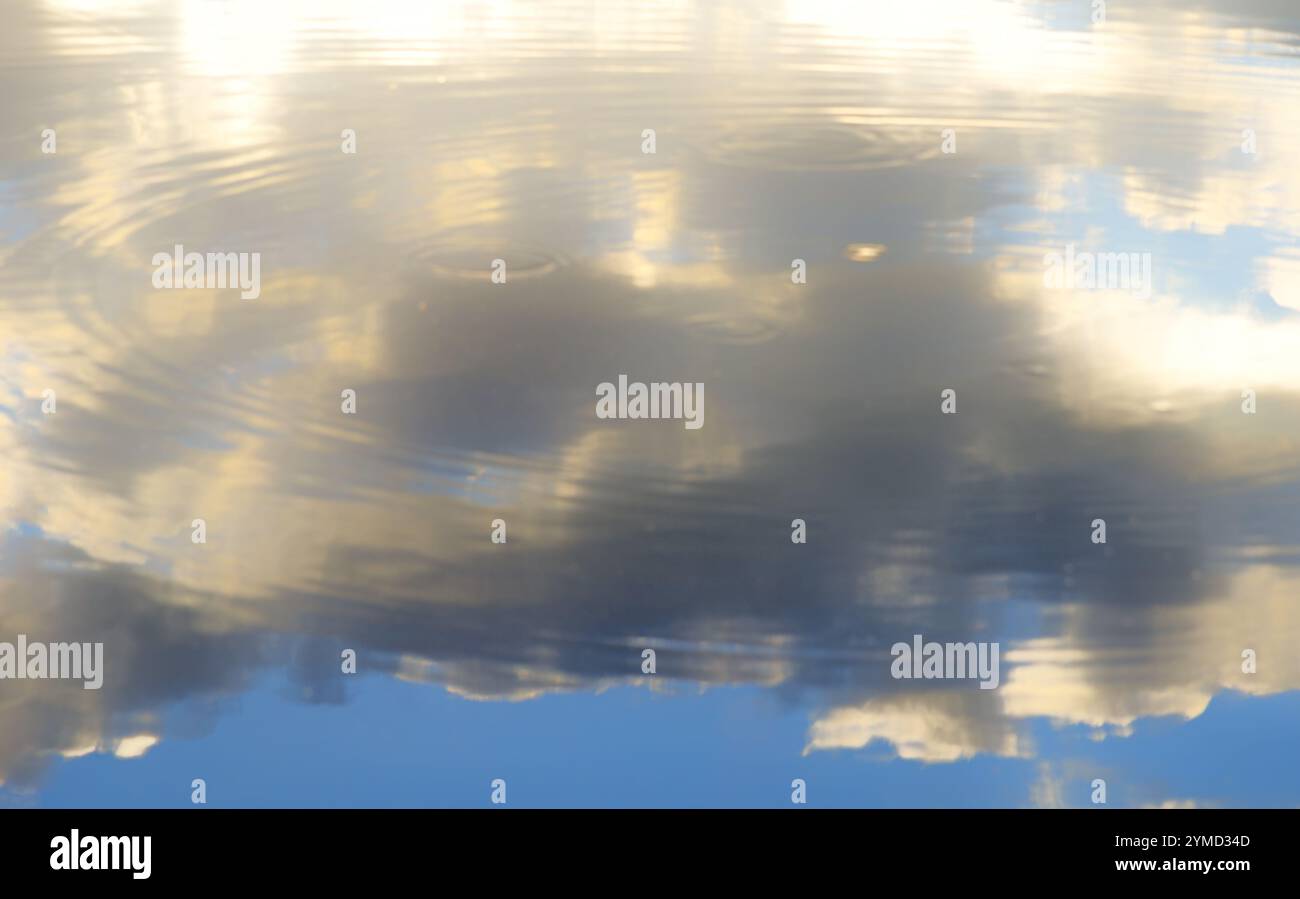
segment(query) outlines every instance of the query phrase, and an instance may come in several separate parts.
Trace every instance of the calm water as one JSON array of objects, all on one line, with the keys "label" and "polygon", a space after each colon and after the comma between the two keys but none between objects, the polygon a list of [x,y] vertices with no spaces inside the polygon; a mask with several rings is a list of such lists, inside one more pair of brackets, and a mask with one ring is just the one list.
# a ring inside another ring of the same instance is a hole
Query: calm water
[{"label": "calm water", "polygon": [[[488,805],[492,779],[507,780],[509,805],[786,805],[799,777],[812,805],[1092,806],[1093,780],[1106,780],[1108,805],[1300,805],[1300,74],[1300,7],[1290,0],[1114,4],[1099,25],[1086,2],[427,3],[392,0],[4,0],[0,69],[0,638],[104,643],[104,683],[0,680],[0,805],[189,805],[195,777],[212,805]],[[891,646],[914,637],[999,644],[1001,684],[891,678]],[[598,420],[595,387],[624,373],[634,380],[704,383],[704,422]],[[262,291],[153,289],[154,253],[260,252]],[[1044,254],[1078,252],[1151,254],[1146,288],[1049,287]],[[942,390],[956,390],[957,415],[940,411]]]}]

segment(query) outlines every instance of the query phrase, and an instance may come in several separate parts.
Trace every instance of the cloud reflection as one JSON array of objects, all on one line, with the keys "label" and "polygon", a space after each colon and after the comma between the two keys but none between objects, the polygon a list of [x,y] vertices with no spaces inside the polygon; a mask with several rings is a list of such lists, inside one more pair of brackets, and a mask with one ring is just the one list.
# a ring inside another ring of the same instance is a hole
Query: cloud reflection
[{"label": "cloud reflection", "polygon": [[[0,630],[105,641],[109,668],[103,696],[32,683],[0,693],[0,781],[31,786],[51,759],[98,750],[136,758],[168,736],[163,707],[182,700],[217,713],[265,668],[286,667],[302,701],[342,705],[338,647],[360,648],[371,669],[488,701],[640,683],[641,648],[657,648],[660,684],[756,685],[808,711],[806,753],[887,744],[900,759],[1034,758],[1033,719],[1124,737],[1145,717],[1195,718],[1224,690],[1259,696],[1300,689],[1295,643],[1300,379],[1294,269],[1300,177],[1279,148],[1295,144],[1296,68],[1270,51],[1300,33],[1281,6],[1230,12],[1269,30],[1208,38],[1194,16],[1174,11],[1099,32],[1020,5],[986,2],[843,10],[843,4],[737,4],[725,29],[693,4],[673,5],[650,37],[641,18],[615,7],[567,24],[505,4],[481,14],[380,3],[373,18],[331,5],[168,4],[161,20],[118,6],[119,40],[79,4],[32,5],[13,22],[40,51],[15,68],[12,132],[60,126],[57,159],[6,154],[0,316],[0,519],[4,524]],[[1007,674],[998,692],[906,688],[888,678],[888,646],[911,636],[1002,641]],[[220,291],[152,292],[145,263],[159,247],[183,243],[264,253],[264,297],[246,304]],[[710,424],[699,432],[594,418],[593,387],[619,373],[707,384]],[[1041,255],[1070,241],[1153,251],[1161,273],[1154,296],[1043,288]],[[40,77],[69,54],[83,59],[71,93],[49,94]],[[1240,127],[1256,127],[1270,149],[1246,163],[1234,158]],[[356,129],[364,149],[354,160],[337,153],[337,121]],[[962,143],[952,159],[937,153],[939,128],[957,125]],[[504,289],[485,277],[498,254],[517,268]],[[1215,235],[1225,273],[1203,267],[1204,235]],[[662,151],[640,155],[639,129],[654,126]],[[1240,414],[1241,388],[1260,392],[1260,415]],[[960,414],[937,414],[944,387],[958,390]],[[487,541],[495,517],[509,521],[508,548]],[[355,421],[337,409],[343,387],[359,395]],[[1149,83],[1157,47],[1178,66]],[[808,260],[809,284],[790,284],[790,259]],[[792,517],[808,520],[809,544],[789,543]],[[1089,542],[1092,518],[1108,519],[1109,545]],[[251,30],[258,39],[236,55],[225,38]],[[208,544],[189,542],[192,518],[208,521]],[[43,388],[58,389],[59,413],[41,414]],[[1245,647],[1259,652],[1259,674],[1240,673]],[[1249,80],[1231,61],[1255,60]]]}]

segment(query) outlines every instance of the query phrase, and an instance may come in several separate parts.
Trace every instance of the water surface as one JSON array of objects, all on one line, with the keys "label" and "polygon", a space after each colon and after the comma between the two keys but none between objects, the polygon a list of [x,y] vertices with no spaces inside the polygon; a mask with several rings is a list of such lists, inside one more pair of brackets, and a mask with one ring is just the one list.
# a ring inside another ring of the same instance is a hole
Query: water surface
[{"label": "water surface", "polygon": [[[6,0],[0,49],[0,639],[103,641],[105,685],[0,680],[0,805],[189,805],[196,777],[213,805],[488,805],[492,779],[506,779],[510,805],[785,805],[799,777],[813,806],[1089,806],[1099,777],[1112,805],[1300,806],[1300,169],[1300,9],[1281,0],[1111,4],[1101,24],[1084,1],[509,3]],[[618,378],[704,383],[705,425],[597,419],[594,389]],[[1001,684],[892,679],[890,646],[913,638],[999,643]],[[151,258],[179,244],[196,251],[261,253],[262,291],[153,289]],[[1044,256],[1077,250],[1151,254],[1150,289],[1049,289]],[[942,390],[956,390],[957,415],[940,412]],[[807,522],[807,544],[791,543],[793,518]],[[343,650],[357,652],[358,674],[340,672]]]}]

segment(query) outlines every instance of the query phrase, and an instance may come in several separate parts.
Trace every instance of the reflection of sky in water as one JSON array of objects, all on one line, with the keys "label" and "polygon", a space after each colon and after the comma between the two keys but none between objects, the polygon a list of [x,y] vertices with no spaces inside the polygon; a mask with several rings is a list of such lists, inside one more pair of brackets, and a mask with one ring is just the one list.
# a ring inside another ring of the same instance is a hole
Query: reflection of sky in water
[{"label": "reflection of sky in water", "polygon": [[[1288,152],[1300,136],[1299,17],[1288,2],[1186,3],[1118,10],[1093,27],[1086,4],[980,2],[571,5],[24,0],[5,9],[0,145],[0,638],[103,640],[105,687],[5,681],[0,690],[0,803],[184,805],[192,777],[206,777],[213,804],[485,804],[492,777],[508,779],[512,804],[784,804],[797,776],[816,805],[1081,805],[1102,776],[1113,804],[1297,805],[1300,468],[1300,178]],[[1001,641],[1002,687],[890,680],[888,646],[919,632],[929,639]],[[595,420],[594,386],[618,376],[706,383],[706,426]],[[178,242],[193,250],[262,252],[262,296],[151,290],[149,259]],[[1071,243],[1088,250],[1153,254],[1155,292],[1044,290],[1042,256]],[[358,649],[362,676],[338,674],[340,648]],[[642,647],[659,651],[654,682],[639,676]],[[958,389],[960,414],[938,415],[942,388]],[[496,256],[512,266],[504,288],[486,280]],[[358,390],[358,416],[338,413],[342,388]],[[789,543],[791,518],[808,519],[809,544]],[[487,541],[494,517],[509,521],[508,546]],[[341,129],[357,129],[359,154],[339,153]],[[58,130],[58,155],[39,154],[44,127]],[[808,260],[808,285],[789,283],[794,257]],[[1240,414],[1242,388],[1258,391],[1258,415]],[[207,519],[208,544],[189,543],[192,518]],[[958,153],[939,153],[941,129],[956,128]],[[1108,545],[1089,542],[1095,517],[1108,520]],[[58,414],[40,414],[44,388],[58,390]],[[640,154],[642,128],[656,129],[657,154]],[[1246,647],[1258,651],[1258,674],[1240,672]],[[1258,133],[1259,153],[1241,153],[1242,130]]]}]

